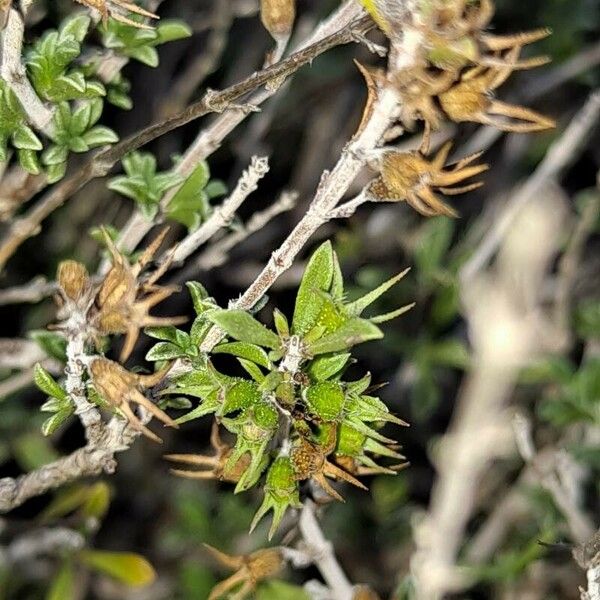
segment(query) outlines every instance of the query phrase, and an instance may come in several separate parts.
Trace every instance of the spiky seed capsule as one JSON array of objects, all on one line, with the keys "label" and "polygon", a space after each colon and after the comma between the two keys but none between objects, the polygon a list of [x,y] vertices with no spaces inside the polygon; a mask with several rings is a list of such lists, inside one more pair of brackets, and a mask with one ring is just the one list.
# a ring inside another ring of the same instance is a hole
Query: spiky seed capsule
[{"label": "spiky seed capsule", "polygon": [[332,381],[326,381],[318,383],[307,388],[305,396],[307,405],[310,411],[325,421],[333,421],[339,418],[342,412],[345,401],[345,396],[340,384]]},{"label": "spiky seed capsule", "polygon": [[295,19],[295,0],[261,0],[261,20],[264,26],[275,40],[288,37],[292,30]]},{"label": "spiky seed capsule", "polygon": [[85,293],[89,287],[90,282],[88,272],[84,265],[74,260],[67,260],[60,263],[58,268],[57,277],[58,285],[66,297],[73,301],[77,302]]},{"label": "spiky seed capsule", "polygon": [[225,392],[225,400],[222,409],[222,414],[227,414],[240,409],[248,407],[260,401],[262,396],[257,386],[254,382],[246,380],[240,380]]}]

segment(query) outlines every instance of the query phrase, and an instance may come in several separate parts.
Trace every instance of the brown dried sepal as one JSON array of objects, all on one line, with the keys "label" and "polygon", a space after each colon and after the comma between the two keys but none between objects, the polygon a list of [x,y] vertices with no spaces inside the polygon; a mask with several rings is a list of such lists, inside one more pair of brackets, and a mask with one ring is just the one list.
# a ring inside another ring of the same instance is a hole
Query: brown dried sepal
[{"label": "brown dried sepal", "polygon": [[145,327],[183,324],[187,317],[154,317],[149,314],[150,309],[180,289],[176,286],[162,287],[154,283],[164,274],[169,264],[167,260],[145,281],[138,281],[142,269],[149,263],[164,239],[168,230],[164,229],[147,248],[135,264],[130,265],[125,257],[120,254],[106,230],[103,231],[106,244],[111,255],[112,266],[103,281],[96,298],[97,311],[94,324],[101,335],[118,334],[126,334],[120,357],[121,362],[125,361],[131,353],[139,336],[139,330]]},{"label": "brown dried sepal", "polygon": [[462,194],[477,188],[484,184],[478,182],[455,188],[458,183],[471,178],[486,170],[488,165],[471,165],[482,153],[477,153],[463,158],[448,169],[444,166],[453,143],[447,142],[432,159],[424,154],[428,143],[426,139],[420,151],[408,152],[400,152],[392,151],[384,152],[380,165],[380,176],[369,185],[368,192],[376,199],[382,201],[405,201],[418,212],[425,216],[445,215],[454,217],[458,215],[455,210],[440,199],[435,192],[438,191],[448,195]]},{"label": "brown dried sepal", "polygon": [[367,490],[368,488],[358,480],[344,470],[328,461],[322,448],[302,437],[297,439],[295,444],[292,448],[290,457],[293,465],[297,481],[311,479],[318,483],[327,494],[338,501],[344,501],[343,497],[331,486],[326,477],[334,479],[340,479],[362,489]]},{"label": "brown dried sepal", "polygon": [[165,455],[166,460],[203,468],[199,470],[171,469],[171,473],[189,479],[196,479],[225,481],[233,483],[237,483],[240,479],[250,464],[251,458],[247,452],[231,468],[226,469],[227,462],[234,449],[220,439],[218,422],[214,421],[212,427],[210,441],[215,453],[211,456],[188,454],[173,454]]},{"label": "brown dried sepal", "polygon": [[57,272],[57,282],[61,292],[65,298],[77,303],[90,291],[90,281],[88,272],[86,268],[83,264],[73,260],[65,260],[59,264]]},{"label": "brown dried sepal", "polygon": [[92,382],[98,393],[112,406],[122,412],[129,422],[131,426],[153,441],[162,442],[160,438],[146,427],[135,414],[130,404],[137,404],[147,410],[155,417],[166,425],[177,428],[178,424],[143,394],[141,390],[153,387],[162,381],[170,369],[171,365],[151,375],[142,375],[128,371],[119,364],[103,357],[93,358],[89,366],[89,370]]},{"label": "brown dried sepal", "polygon": [[138,6],[135,3],[124,0],[75,0],[78,2],[100,12],[102,19],[105,24],[110,16],[117,21],[141,29],[152,29],[151,26],[133,20],[127,17],[127,13],[133,13],[151,19],[160,19],[157,15]]},{"label": "brown dried sepal", "polygon": [[[282,569],[285,563],[283,556],[279,548],[262,549],[247,555],[228,555],[211,546],[204,544],[205,547],[216,560],[223,566],[236,572],[231,576],[214,587],[209,596],[208,600],[215,600],[225,597],[238,600],[248,597],[256,588],[259,582],[276,576]],[[239,586],[242,586],[232,595],[228,595]]]}]

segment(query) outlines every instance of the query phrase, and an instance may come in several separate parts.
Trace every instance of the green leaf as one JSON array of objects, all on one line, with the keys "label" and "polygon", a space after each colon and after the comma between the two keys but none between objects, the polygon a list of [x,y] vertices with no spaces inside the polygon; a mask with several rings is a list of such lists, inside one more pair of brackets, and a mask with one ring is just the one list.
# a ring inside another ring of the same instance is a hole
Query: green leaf
[{"label": "green leaf", "polygon": [[164,326],[160,327],[150,327],[145,329],[144,331],[149,337],[160,340],[165,341],[171,342],[176,345],[179,345],[179,339],[177,333],[177,329],[173,326]]},{"label": "green leaf", "polygon": [[190,176],[186,179],[170,201],[168,208],[168,214],[170,218],[178,221],[187,226],[191,230],[196,229],[202,221],[206,219],[211,211],[208,195],[204,191],[210,176],[208,165],[205,161],[201,161],[196,167]]},{"label": "green leaf", "polygon": [[108,575],[126,585],[134,587],[140,587],[150,585],[156,578],[156,574],[151,564],[142,556],[138,554],[125,552],[112,552],[96,550],[83,550],[76,556],[80,561],[87,566],[101,573]]},{"label": "green leaf", "polygon": [[294,334],[302,336],[308,332],[315,324],[320,311],[323,300],[316,292],[320,291],[327,292],[331,285],[334,269],[334,255],[331,243],[327,241],[314,252],[307,265],[297,293],[292,323],[292,329]]},{"label": "green leaf", "polygon": [[269,368],[271,364],[266,352],[259,346],[245,342],[233,342],[217,345],[212,351],[213,354],[223,353],[233,355],[253,362],[266,368]]},{"label": "green leaf", "polygon": [[94,518],[99,520],[103,519],[108,511],[110,504],[111,495],[109,486],[103,482],[98,482],[88,487],[86,497],[81,510],[82,516],[87,519]]},{"label": "green leaf", "polygon": [[279,348],[280,344],[280,340],[278,336],[245,311],[235,309],[230,310],[216,309],[207,314],[207,318],[226,332],[227,335],[241,342],[246,342],[273,349]]},{"label": "green leaf", "polygon": [[92,19],[85,13],[78,13],[67,18],[60,27],[61,37],[65,37],[67,35],[72,35],[78,42],[82,42],[86,36]]},{"label": "green leaf", "polygon": [[152,347],[146,355],[146,360],[151,361],[171,360],[177,358],[186,356],[186,351],[173,343],[167,342],[160,342]]},{"label": "green leaf", "polygon": [[415,260],[417,267],[417,272],[420,278],[431,279],[437,271],[441,269],[443,261],[450,247],[454,231],[455,225],[453,221],[444,217],[436,217],[428,220],[421,230],[419,240],[415,252]]},{"label": "green leaf", "polygon": [[13,445],[13,454],[17,462],[22,469],[28,471],[34,470],[42,466],[59,458],[58,454],[48,440],[44,437],[40,436],[38,432],[30,432],[21,435],[16,439]]},{"label": "green leaf", "polygon": [[349,320],[333,333],[329,334],[310,344],[309,351],[314,355],[336,352],[348,349],[353,346],[368,341],[376,339],[381,339],[383,335],[382,331],[375,325],[364,319],[356,318]]},{"label": "green leaf", "polygon": [[67,167],[67,162],[62,163],[49,165],[46,169],[46,172],[48,183],[55,183],[59,181],[63,178],[66,173]]},{"label": "green leaf", "polygon": [[115,143],[119,141],[119,137],[114,131],[107,127],[103,126],[96,126],[83,134],[82,138],[90,148],[94,148]]},{"label": "green leaf", "polygon": [[414,307],[416,303],[412,303],[401,307],[393,311],[384,314],[378,315],[369,319],[371,323],[379,324],[387,322],[396,318],[404,314],[409,311]]},{"label": "green leaf", "polygon": [[158,66],[159,62],[159,57],[158,53],[156,49],[150,46],[140,46],[142,47],[132,48],[128,50],[128,54],[131,58],[136,60],[150,67],[154,68]]},{"label": "green leaf", "polygon": [[570,381],[574,373],[574,369],[572,363],[568,359],[561,356],[548,356],[539,358],[534,362],[523,369],[519,376],[519,382],[525,384],[566,383]]},{"label": "green leaf", "polygon": [[226,195],[228,193],[228,189],[224,182],[220,180],[211,180],[206,186],[204,191],[210,199],[211,199]]},{"label": "green leaf", "polygon": [[55,413],[50,417],[43,422],[41,429],[43,436],[48,436],[52,434],[73,414],[74,410],[72,406],[67,408],[59,411]]},{"label": "green leaf", "polygon": [[36,363],[34,370],[34,381],[37,387],[48,395],[63,401],[67,400],[68,396],[65,390],[56,382],[52,376],[40,363]]},{"label": "green leaf", "polygon": [[66,341],[64,337],[56,333],[44,330],[35,330],[28,333],[28,336],[36,342],[48,356],[65,363],[66,361]]},{"label": "green leaf", "polygon": [[255,381],[260,384],[264,383],[265,376],[258,365],[254,362],[242,358],[238,358],[239,363],[244,369],[252,378]]},{"label": "green leaf", "polygon": [[173,41],[190,37],[192,34],[192,30],[184,21],[178,20],[161,20],[156,29],[158,35],[157,44],[161,44]]},{"label": "green leaf", "polygon": [[407,274],[410,269],[407,269],[386,281],[375,289],[355,301],[345,305],[345,309],[349,316],[360,316],[364,310],[403,278]]},{"label": "green leaf", "polygon": [[63,563],[50,584],[50,587],[46,596],[46,600],[76,600],[78,596],[74,567],[72,561],[68,559],[63,562]]},{"label": "green leaf", "polygon": [[17,153],[20,166],[27,172],[33,175],[38,175],[41,171],[39,160],[36,151],[20,149]]},{"label": "green leaf", "polygon": [[459,369],[466,369],[470,362],[470,355],[464,343],[456,339],[448,339],[436,343],[427,347],[426,355],[431,364],[451,367]]},{"label": "green leaf", "polygon": [[12,139],[13,145],[17,148],[31,150],[42,150],[43,146],[39,139],[30,128],[26,126],[22,126],[13,134]]},{"label": "green leaf", "polygon": [[308,367],[308,374],[316,381],[324,381],[335,375],[345,367],[351,357],[351,353],[342,353],[329,356],[320,356],[313,360],[311,362]]},{"label": "green leaf", "polygon": [[82,506],[85,502],[89,493],[89,486],[86,485],[76,484],[65,489],[59,490],[56,495],[52,500],[45,508],[39,516],[40,520],[44,523],[55,521],[68,515]]}]

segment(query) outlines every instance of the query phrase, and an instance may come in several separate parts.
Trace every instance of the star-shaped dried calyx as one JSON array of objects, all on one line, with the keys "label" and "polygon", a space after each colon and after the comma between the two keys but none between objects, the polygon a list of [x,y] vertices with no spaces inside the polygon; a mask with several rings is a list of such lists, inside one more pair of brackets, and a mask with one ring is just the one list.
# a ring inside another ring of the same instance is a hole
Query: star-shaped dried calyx
[{"label": "star-shaped dried calyx", "polygon": [[326,455],[327,450],[316,444],[312,443],[303,437],[299,437],[293,444],[290,456],[295,474],[297,480],[302,481],[308,479],[314,480],[331,497],[339,501],[344,501],[342,496],[332,487],[327,478],[340,479],[367,491],[367,487],[354,477],[339,467],[333,464],[327,460]]},{"label": "star-shaped dried calyx", "polygon": [[276,576],[284,568],[285,562],[281,550],[277,548],[262,549],[247,555],[228,555],[211,546],[204,544],[205,547],[216,560],[223,566],[236,572],[231,576],[214,587],[209,596],[208,600],[217,600],[221,598],[227,598],[231,600],[242,600],[250,595],[256,588],[258,583]]},{"label": "star-shaped dried calyx", "polygon": [[166,425],[178,428],[178,424],[143,394],[142,390],[154,387],[166,376],[172,365],[168,365],[163,369],[149,375],[142,375],[128,371],[119,364],[103,357],[93,357],[89,364],[89,371],[93,386],[103,399],[116,409],[120,410],[127,419],[132,427],[153,441],[162,442],[160,438],[146,427],[136,415],[129,404],[136,404],[147,410],[155,417]]},{"label": "star-shaped dried calyx", "polygon": [[233,448],[221,440],[218,423],[214,421],[212,427],[210,440],[211,446],[215,452],[212,456],[189,454],[173,454],[165,455],[165,459],[185,465],[203,468],[199,470],[170,469],[172,474],[191,479],[212,479],[237,483],[250,465],[250,454],[243,454],[232,467],[227,464],[233,452]]},{"label": "star-shaped dried calyx", "polygon": [[103,281],[96,298],[97,313],[94,318],[94,324],[101,335],[116,334],[127,334],[119,357],[123,363],[131,353],[139,336],[139,332],[143,327],[177,325],[186,322],[187,317],[154,317],[149,314],[150,309],[166,299],[180,289],[176,286],[163,287],[156,285],[156,281],[163,275],[170,263],[166,261],[146,280],[139,279],[142,270],[152,259],[168,232],[166,227],[146,249],[136,263],[130,265],[126,258],[119,252],[107,231],[103,229],[104,239],[112,258],[112,266]]},{"label": "star-shaped dried calyx", "polygon": [[100,12],[104,24],[108,20],[109,16],[122,23],[141,29],[151,29],[152,27],[143,23],[130,19],[126,14],[133,13],[140,16],[152,19],[159,19],[158,15],[151,12],[140,7],[134,3],[123,0],[75,0],[78,2]]},{"label": "star-shaped dried calyx", "polygon": [[456,185],[479,174],[488,169],[487,165],[471,165],[482,153],[472,154],[446,168],[446,162],[453,143],[447,142],[432,159],[426,155],[429,140],[424,140],[420,150],[411,152],[400,152],[392,150],[384,150],[380,155],[377,166],[381,174],[369,186],[366,192],[377,200],[390,202],[405,201],[418,212],[425,216],[443,215],[456,217],[458,212],[440,199],[436,192],[440,192],[446,195],[458,195],[478,188],[483,184],[478,182],[458,187]]},{"label": "star-shaped dried calyx", "polygon": [[[502,66],[478,66],[468,70],[461,76],[460,80],[438,96],[440,105],[447,117],[455,122],[475,122],[495,127],[504,131],[523,133],[546,130],[555,127],[554,121],[528,108],[503,102],[494,98],[493,93],[513,72],[521,47],[517,46],[506,55],[506,64]],[[543,64],[544,60],[532,62],[532,66]]]}]

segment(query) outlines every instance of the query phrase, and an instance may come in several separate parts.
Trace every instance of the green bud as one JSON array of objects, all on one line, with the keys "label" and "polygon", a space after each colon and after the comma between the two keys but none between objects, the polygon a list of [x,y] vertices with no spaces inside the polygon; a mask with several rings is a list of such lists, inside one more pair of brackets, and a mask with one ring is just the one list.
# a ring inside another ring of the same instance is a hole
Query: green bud
[{"label": "green bud", "polygon": [[288,507],[292,507],[297,508],[301,507],[299,496],[298,484],[295,479],[295,474],[291,461],[289,457],[279,457],[272,464],[267,475],[264,491],[264,499],[255,516],[251,525],[250,532],[252,532],[260,521],[269,510],[273,509],[273,519],[268,538],[270,540],[279,526],[284,515]]},{"label": "green bud", "polygon": [[225,466],[225,471],[231,471],[246,452],[250,455],[250,463],[240,478],[235,489],[235,494],[244,491],[255,485],[267,462],[266,451],[277,429],[279,420],[277,411],[272,405],[265,402],[260,403],[247,409],[243,414],[233,419],[223,418],[223,425],[231,432],[237,435],[236,444]]},{"label": "green bud", "polygon": [[247,408],[258,402],[262,399],[262,393],[259,391],[257,383],[249,380],[240,379],[225,391],[225,398],[219,414],[224,415],[242,409]]},{"label": "green bud", "polygon": [[341,423],[339,429],[337,442],[336,453],[341,455],[355,457],[359,456],[363,451],[366,442],[368,438],[365,434],[360,432],[346,423]]},{"label": "green bud", "polygon": [[344,408],[345,402],[345,395],[341,385],[337,382],[333,381],[324,381],[311,386],[307,388],[304,395],[306,404],[311,413],[326,421],[333,421],[339,419]]}]

